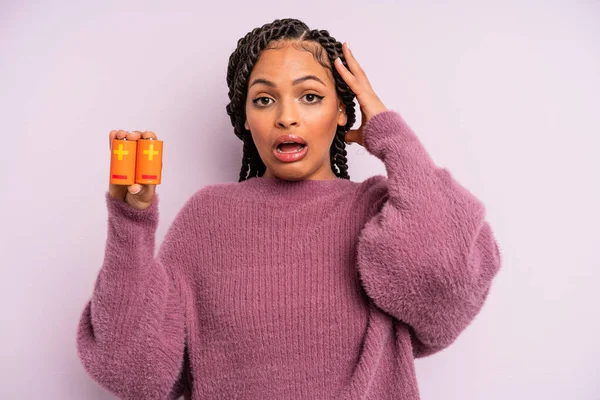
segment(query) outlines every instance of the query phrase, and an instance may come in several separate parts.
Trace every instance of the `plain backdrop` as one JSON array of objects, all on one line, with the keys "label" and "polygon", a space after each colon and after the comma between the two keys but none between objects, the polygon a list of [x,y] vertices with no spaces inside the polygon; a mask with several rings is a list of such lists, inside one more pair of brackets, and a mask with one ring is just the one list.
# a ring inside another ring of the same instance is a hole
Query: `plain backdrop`
[{"label": "plain backdrop", "polygon": [[[600,4],[596,1],[411,2],[405,1],[315,1],[289,2],[267,0],[259,2],[65,2],[0,1],[0,176],[1,188],[0,227],[0,399],[111,399],[115,398],[87,376],[77,356],[75,336],[80,314],[91,293],[103,259],[107,216],[105,201],[109,169],[108,132],[113,129],[155,131],[165,143],[160,224],[156,238],[160,242],[178,210],[194,191],[210,183],[238,181],[243,144],[236,138],[224,107],[228,101],[225,77],[229,56],[245,33],[277,18],[297,17],[314,29],[327,29],[339,42],[348,41],[384,105],[401,113],[437,162],[486,204],[488,217],[503,254],[503,265],[482,311],[451,347],[433,356],[415,361],[423,400],[600,399],[599,305],[600,141]],[[355,182],[386,171],[382,162],[356,144],[348,147],[350,175]]]}]

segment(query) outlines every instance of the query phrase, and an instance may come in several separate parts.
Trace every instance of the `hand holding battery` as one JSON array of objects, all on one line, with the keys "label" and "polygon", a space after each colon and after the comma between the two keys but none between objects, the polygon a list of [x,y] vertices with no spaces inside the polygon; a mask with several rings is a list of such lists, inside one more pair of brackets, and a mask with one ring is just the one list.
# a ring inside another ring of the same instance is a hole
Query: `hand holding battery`
[{"label": "hand holding battery", "polygon": [[162,141],[158,141],[155,133],[148,131],[144,132],[135,131],[114,130],[109,133],[109,146],[111,153],[111,159],[109,192],[112,197],[122,200],[137,209],[145,209],[151,205],[154,197],[156,184],[159,184],[162,166]]}]

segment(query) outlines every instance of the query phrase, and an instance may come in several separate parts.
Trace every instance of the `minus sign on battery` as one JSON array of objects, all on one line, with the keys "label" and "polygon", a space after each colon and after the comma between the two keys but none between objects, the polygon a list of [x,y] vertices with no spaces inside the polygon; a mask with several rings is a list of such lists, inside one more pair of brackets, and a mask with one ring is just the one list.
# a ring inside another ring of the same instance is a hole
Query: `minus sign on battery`
[{"label": "minus sign on battery", "polygon": [[142,174],[142,179],[157,179],[157,175],[146,175]]},{"label": "minus sign on battery", "polygon": [[112,177],[114,179],[127,179],[127,175],[117,175],[113,174]]}]

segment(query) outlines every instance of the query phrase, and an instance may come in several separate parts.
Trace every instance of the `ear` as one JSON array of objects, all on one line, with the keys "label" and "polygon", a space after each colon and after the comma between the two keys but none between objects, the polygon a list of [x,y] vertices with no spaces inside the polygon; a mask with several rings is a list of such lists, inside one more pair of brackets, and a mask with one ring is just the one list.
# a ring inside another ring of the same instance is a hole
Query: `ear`
[{"label": "ear", "polygon": [[248,124],[247,120],[246,120],[244,125],[246,130],[250,130],[250,128]]},{"label": "ear", "polygon": [[346,106],[342,101],[338,101],[338,111],[337,109],[338,115],[338,119],[337,124],[340,126],[344,126],[346,125],[348,120],[346,112]]}]

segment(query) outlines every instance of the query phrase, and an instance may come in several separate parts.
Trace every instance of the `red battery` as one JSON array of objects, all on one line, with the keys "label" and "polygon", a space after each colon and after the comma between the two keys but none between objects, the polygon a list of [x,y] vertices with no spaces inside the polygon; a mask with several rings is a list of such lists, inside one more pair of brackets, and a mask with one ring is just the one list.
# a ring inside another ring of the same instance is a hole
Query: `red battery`
[{"label": "red battery", "polygon": [[162,161],[163,147],[163,141],[152,138],[148,138],[146,139],[139,139],[137,142],[137,152],[136,173],[135,182],[139,184],[160,184],[161,182]]},{"label": "red battery", "polygon": [[124,139],[115,139],[112,141],[111,152],[110,177],[110,183],[120,185],[131,185],[135,183],[136,154],[137,146],[136,142]]}]

